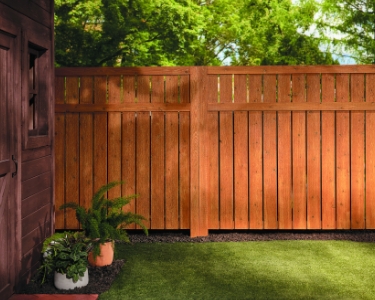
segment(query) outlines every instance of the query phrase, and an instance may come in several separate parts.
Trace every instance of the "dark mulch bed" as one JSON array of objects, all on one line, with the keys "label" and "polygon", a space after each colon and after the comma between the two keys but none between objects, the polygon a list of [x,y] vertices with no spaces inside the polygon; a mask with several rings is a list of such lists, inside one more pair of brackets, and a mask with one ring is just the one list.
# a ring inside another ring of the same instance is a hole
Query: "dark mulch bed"
[{"label": "dark mulch bed", "polygon": [[[145,236],[141,231],[129,231],[129,236],[132,243],[164,243],[187,242],[233,242],[256,241],[289,240],[347,240],[359,242],[375,242],[375,230],[353,230],[331,231],[281,231],[264,230],[260,231],[210,231],[209,236],[205,237],[190,238],[189,231],[150,231],[149,236]],[[89,284],[85,287],[73,290],[63,291],[56,289],[53,284],[53,277],[48,279],[47,283],[40,285],[40,280],[37,276],[26,286],[18,293],[29,294],[99,294],[108,290],[124,264],[124,260],[115,260],[112,265],[100,268],[89,267]]]},{"label": "dark mulch bed", "polygon": [[208,237],[202,237],[190,238],[189,231],[154,231],[156,230],[150,232],[149,236],[145,236],[141,231],[134,232],[130,232],[130,240],[134,243],[150,243],[161,242],[165,243],[184,242],[229,242],[260,241],[283,240],[347,240],[361,242],[375,242],[375,230],[326,230],[322,231],[314,230],[296,230],[292,231],[286,230],[261,230],[255,231],[239,230],[235,231],[231,230],[220,230],[210,231]]}]

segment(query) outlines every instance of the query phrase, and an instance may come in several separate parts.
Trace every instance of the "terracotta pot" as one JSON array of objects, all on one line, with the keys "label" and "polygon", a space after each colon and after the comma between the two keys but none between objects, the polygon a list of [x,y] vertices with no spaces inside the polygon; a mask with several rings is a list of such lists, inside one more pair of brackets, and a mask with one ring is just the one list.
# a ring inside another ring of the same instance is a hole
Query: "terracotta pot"
[{"label": "terracotta pot", "polygon": [[55,272],[54,277],[54,284],[57,289],[64,290],[68,290],[80,287],[86,286],[89,282],[89,278],[88,269],[86,269],[86,270],[83,277],[79,277],[78,281],[73,283],[73,279],[69,278],[66,277],[66,274],[62,274],[57,272]]},{"label": "terracotta pot", "polygon": [[88,261],[92,267],[93,266],[100,267],[112,264],[114,256],[114,243],[115,242],[111,241],[103,244],[100,244],[100,255],[98,255],[95,260],[92,252],[91,251],[88,255]]}]

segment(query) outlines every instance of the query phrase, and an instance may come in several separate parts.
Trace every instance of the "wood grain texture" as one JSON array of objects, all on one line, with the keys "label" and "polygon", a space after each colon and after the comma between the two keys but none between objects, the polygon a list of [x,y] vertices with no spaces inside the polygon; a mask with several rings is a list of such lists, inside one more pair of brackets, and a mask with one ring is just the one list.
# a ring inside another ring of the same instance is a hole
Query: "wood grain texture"
[{"label": "wood grain texture", "polygon": [[[66,195],[69,195],[69,201],[79,201],[79,116],[76,114],[66,114],[65,118],[66,120],[66,126],[65,130],[66,136],[66,146],[65,151],[66,155],[65,160],[65,183]],[[79,79],[76,77],[66,78],[66,102],[75,104],[79,102]],[[75,211],[71,209],[65,209],[65,226],[71,229],[78,229],[79,225],[75,215]]]},{"label": "wood grain texture", "polygon": [[[234,117],[234,218],[235,222],[234,227],[237,229],[249,229],[249,172],[248,168],[249,152],[248,112],[234,112],[233,119]],[[247,75],[236,75],[234,78],[234,101],[242,101],[246,102],[247,98]]]},{"label": "wood grain texture", "polygon": [[[179,190],[178,186],[179,178],[179,116],[178,112],[167,112],[165,118],[165,166],[166,198],[165,196],[166,201],[165,205],[166,209],[165,220],[166,229],[179,228]],[[178,76],[166,76],[165,102],[170,103],[178,103]]]},{"label": "wood grain texture", "polygon": [[[278,229],[277,210],[277,148],[276,143],[277,139],[277,135],[276,112],[267,112],[263,112],[263,188],[264,186],[263,196],[264,229]],[[276,76],[272,75],[265,75],[263,79],[263,86],[268,88],[264,90],[264,101],[269,101],[276,102]]]},{"label": "wood grain texture", "polygon": [[[249,197],[250,195],[249,204],[250,229],[263,229],[263,151],[263,116],[262,112],[249,112]],[[249,83],[249,102],[254,103],[261,101],[262,89],[262,75],[249,75],[248,81]]]},{"label": "wood grain texture", "polygon": [[[335,136],[336,132],[335,125],[335,112],[326,111],[322,111],[321,115],[322,121],[321,136],[322,142],[322,172],[322,214],[322,229],[336,229],[336,206],[337,208],[336,199],[336,188],[335,184],[336,180],[336,163],[335,159],[336,151],[336,143]],[[322,77],[322,103],[330,102],[334,102],[334,92],[335,76],[331,74],[324,74]]]},{"label": "wood grain texture", "polygon": [[[65,140],[66,136],[65,127],[65,114],[55,112],[55,135],[54,139],[55,159],[55,181],[54,185],[55,191],[55,227],[59,229],[65,228],[64,217],[65,213],[64,211],[57,209],[65,203]],[[65,77],[55,77],[55,105],[65,103]]]},{"label": "wood grain texture", "polygon": [[[151,228],[156,229],[165,229],[165,193],[166,189],[165,184],[165,112],[153,112],[151,116]],[[152,103],[164,103],[164,76],[152,76]]]},{"label": "wood grain texture", "polygon": [[[365,112],[366,122],[365,150],[366,172],[366,215],[365,213],[366,221],[366,229],[375,229],[375,185],[373,184],[375,181],[375,112]],[[369,73],[366,77],[366,102],[375,99],[375,75]]]},{"label": "wood grain texture", "polygon": [[62,76],[100,76],[123,75],[129,76],[142,75],[152,76],[159,75],[186,75],[190,74],[190,67],[77,67],[73,68],[69,67],[62,67],[60,68],[56,68],[55,75],[59,77]]},{"label": "wood grain texture", "polygon": [[[209,157],[208,155],[209,172],[208,187],[207,185],[208,195],[208,225],[210,229],[220,229],[219,218],[219,149],[219,112],[210,112],[207,116],[207,142]],[[208,103],[214,103],[218,101],[218,80],[217,76],[207,76],[206,80],[207,90],[212,91],[207,96]]]},{"label": "wood grain texture", "polygon": [[[208,235],[208,225],[207,194],[207,190],[205,190],[208,181],[207,160],[205,156],[207,153],[207,148],[201,147],[202,144],[208,136],[205,126],[207,121],[207,99],[208,93],[206,83],[206,68],[199,68],[195,67],[190,69],[191,73],[190,89],[191,117],[190,156],[191,154],[190,167],[191,180],[190,193],[190,237]],[[202,173],[202,167],[207,169]]]},{"label": "wood grain texture", "polygon": [[[80,120],[79,121],[79,166],[80,170],[79,185],[79,204],[86,208],[90,208],[92,197],[94,192],[93,187],[93,179],[94,175],[93,168],[94,147],[93,143],[94,139],[94,124],[93,126],[94,119],[93,114],[87,113],[83,113],[79,115]],[[80,77],[80,103],[91,104],[93,103],[94,89],[93,91],[94,84],[93,77]]]},{"label": "wood grain texture", "polygon": [[[321,114],[317,111],[308,111],[307,114],[307,229],[321,229]],[[320,76],[313,74],[307,74],[307,102],[320,103],[320,97],[317,97],[321,88],[320,83]]]},{"label": "wood grain texture", "polygon": [[[189,112],[179,112],[180,117],[179,138],[179,153],[179,173],[180,209],[180,229],[190,229],[190,120],[191,120]],[[181,76],[179,81],[180,95],[180,103],[184,104],[186,103],[190,103],[190,95],[189,78],[186,76]]]},{"label": "wood grain texture", "polygon": [[[103,185],[107,184],[107,154],[108,156],[107,147],[107,113],[98,113],[94,115],[93,125],[95,134],[93,144],[94,145],[93,170],[94,178],[93,183],[93,187],[95,192]],[[103,76],[94,78],[94,103],[102,104],[107,102],[107,78]]]},{"label": "wood grain texture", "polygon": [[[108,182],[117,181],[121,181],[121,137],[121,119],[122,115],[118,112],[112,112],[108,114],[108,172],[107,176],[108,178]],[[122,97],[121,84],[122,86],[122,80],[120,76],[108,76],[108,103],[112,103],[117,104],[121,103]],[[117,186],[108,191],[108,195],[109,199],[117,198],[117,197],[121,196],[121,186]]]},{"label": "wood grain texture", "polygon": [[[336,182],[337,204],[337,229],[349,229],[351,224],[350,223],[350,133],[349,112],[336,112]],[[349,102],[349,76],[346,74],[336,74],[336,92],[337,102]]]},{"label": "wood grain texture", "polygon": [[[279,229],[291,229],[293,224],[292,223],[292,161],[291,126],[291,112],[284,111],[282,112],[278,112],[277,116],[278,128],[277,135],[278,133],[278,143],[277,147],[278,163],[278,215]],[[278,75],[278,103],[287,103],[291,101],[291,75]]]},{"label": "wood grain texture", "polygon": [[[150,149],[151,143],[150,132],[151,128],[150,121],[150,112],[137,112],[136,131],[136,135],[137,139],[136,144],[136,192],[139,196],[136,200],[136,213],[143,215],[146,219],[145,224],[149,229],[150,225],[151,206],[150,197]],[[138,102],[147,103],[151,101],[150,76],[138,76]]]},{"label": "wood grain texture", "polygon": [[[121,131],[122,135],[121,139],[122,147],[122,155],[121,153],[122,161],[121,167],[122,175],[122,180],[125,182],[122,186],[122,195],[128,196],[136,194],[136,179],[135,166],[136,160],[135,156],[136,150],[136,113],[132,112],[124,112],[122,115],[122,127]],[[132,104],[136,101],[135,76],[123,76],[123,101],[124,105]],[[124,211],[128,211],[135,213],[136,200],[133,200],[123,208]],[[135,225],[133,224],[128,227],[130,229],[135,229]]]},{"label": "wood grain texture", "polygon": [[[350,118],[350,130],[351,134],[350,141],[351,159],[350,157],[351,164],[350,168],[351,186],[351,192],[350,196],[351,200],[351,229],[365,229],[365,116],[363,111],[352,111]],[[352,102],[357,103],[364,102],[365,92],[365,76],[362,74],[352,74],[351,77],[350,93]]]},{"label": "wood grain texture", "polygon": [[[306,209],[307,205],[306,196],[307,198],[306,183],[307,178],[306,175],[307,171],[306,152],[306,112],[292,112],[292,164],[293,200],[293,229],[306,229]],[[304,74],[292,75],[292,103],[302,103],[306,101],[306,90],[305,85],[306,78]]]},{"label": "wood grain texture", "polygon": [[[219,163],[220,169],[219,173],[220,207],[220,229],[234,229],[234,208],[233,187],[234,183],[233,162],[233,119],[233,114],[232,110],[227,112],[220,112],[219,117],[219,148],[220,154]],[[220,103],[232,103],[232,75],[225,75],[220,77]]]},{"label": "wood grain texture", "polygon": [[[137,193],[141,195],[125,209],[145,215],[151,221],[146,224],[155,229],[190,229],[192,236],[206,235],[209,229],[348,229],[375,228],[372,182],[375,173],[372,132],[375,132],[375,118],[372,113],[375,107],[372,67],[361,69],[343,67],[343,72],[335,74],[339,67],[322,69],[320,73],[314,69],[299,69],[292,74],[288,68],[276,75],[251,71],[248,67],[235,69],[235,75],[225,70],[219,75],[207,75],[208,68],[192,67],[182,75],[157,69],[134,76],[130,71],[110,73],[110,77],[89,75],[80,78],[79,91],[74,91],[78,78],[68,76],[66,85],[64,77],[57,77],[56,105],[56,145],[62,145],[56,153],[56,161],[66,166],[71,161],[69,176],[77,175],[81,203],[92,188],[119,177],[127,182],[121,189],[122,195]],[[48,147],[42,147],[37,153],[25,151],[22,158],[26,165],[36,165],[35,159],[47,160]],[[56,166],[56,181],[65,180],[66,169]],[[38,176],[31,167],[25,169],[24,180]],[[57,201],[63,201],[70,191],[57,189]],[[79,173],[72,161],[74,152],[78,153]],[[78,148],[74,149],[73,140],[77,140]],[[70,126],[76,122],[79,115],[78,126]],[[73,127],[79,128],[76,134]]]}]

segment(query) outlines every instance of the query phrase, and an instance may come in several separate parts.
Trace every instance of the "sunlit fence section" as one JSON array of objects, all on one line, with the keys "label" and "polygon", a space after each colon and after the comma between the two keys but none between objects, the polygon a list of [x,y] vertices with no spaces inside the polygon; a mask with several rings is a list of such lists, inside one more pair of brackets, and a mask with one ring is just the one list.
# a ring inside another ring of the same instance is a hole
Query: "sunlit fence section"
[{"label": "sunlit fence section", "polygon": [[[150,229],[190,229],[192,236],[207,234],[210,229],[375,229],[375,66],[324,66],[276,67],[182,67],[114,68],[56,68],[55,152],[56,156],[56,207],[68,201],[75,201],[87,207],[94,191],[103,184],[115,180],[122,180],[126,183],[109,193],[109,197],[133,194],[140,196],[127,208],[146,217]],[[56,229],[80,228],[73,213],[56,209]]]}]

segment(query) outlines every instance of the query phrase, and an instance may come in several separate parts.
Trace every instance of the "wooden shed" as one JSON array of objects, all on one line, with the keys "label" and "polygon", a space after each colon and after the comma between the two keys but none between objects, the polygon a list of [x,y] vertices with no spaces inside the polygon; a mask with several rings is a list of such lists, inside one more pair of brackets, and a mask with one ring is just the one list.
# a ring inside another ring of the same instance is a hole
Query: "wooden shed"
[{"label": "wooden shed", "polygon": [[0,299],[7,299],[19,286],[28,281],[40,262],[40,252],[43,239],[53,231],[54,222],[53,215],[54,183],[53,136],[54,129],[53,114],[54,85],[53,46],[53,0],[0,0]]}]

